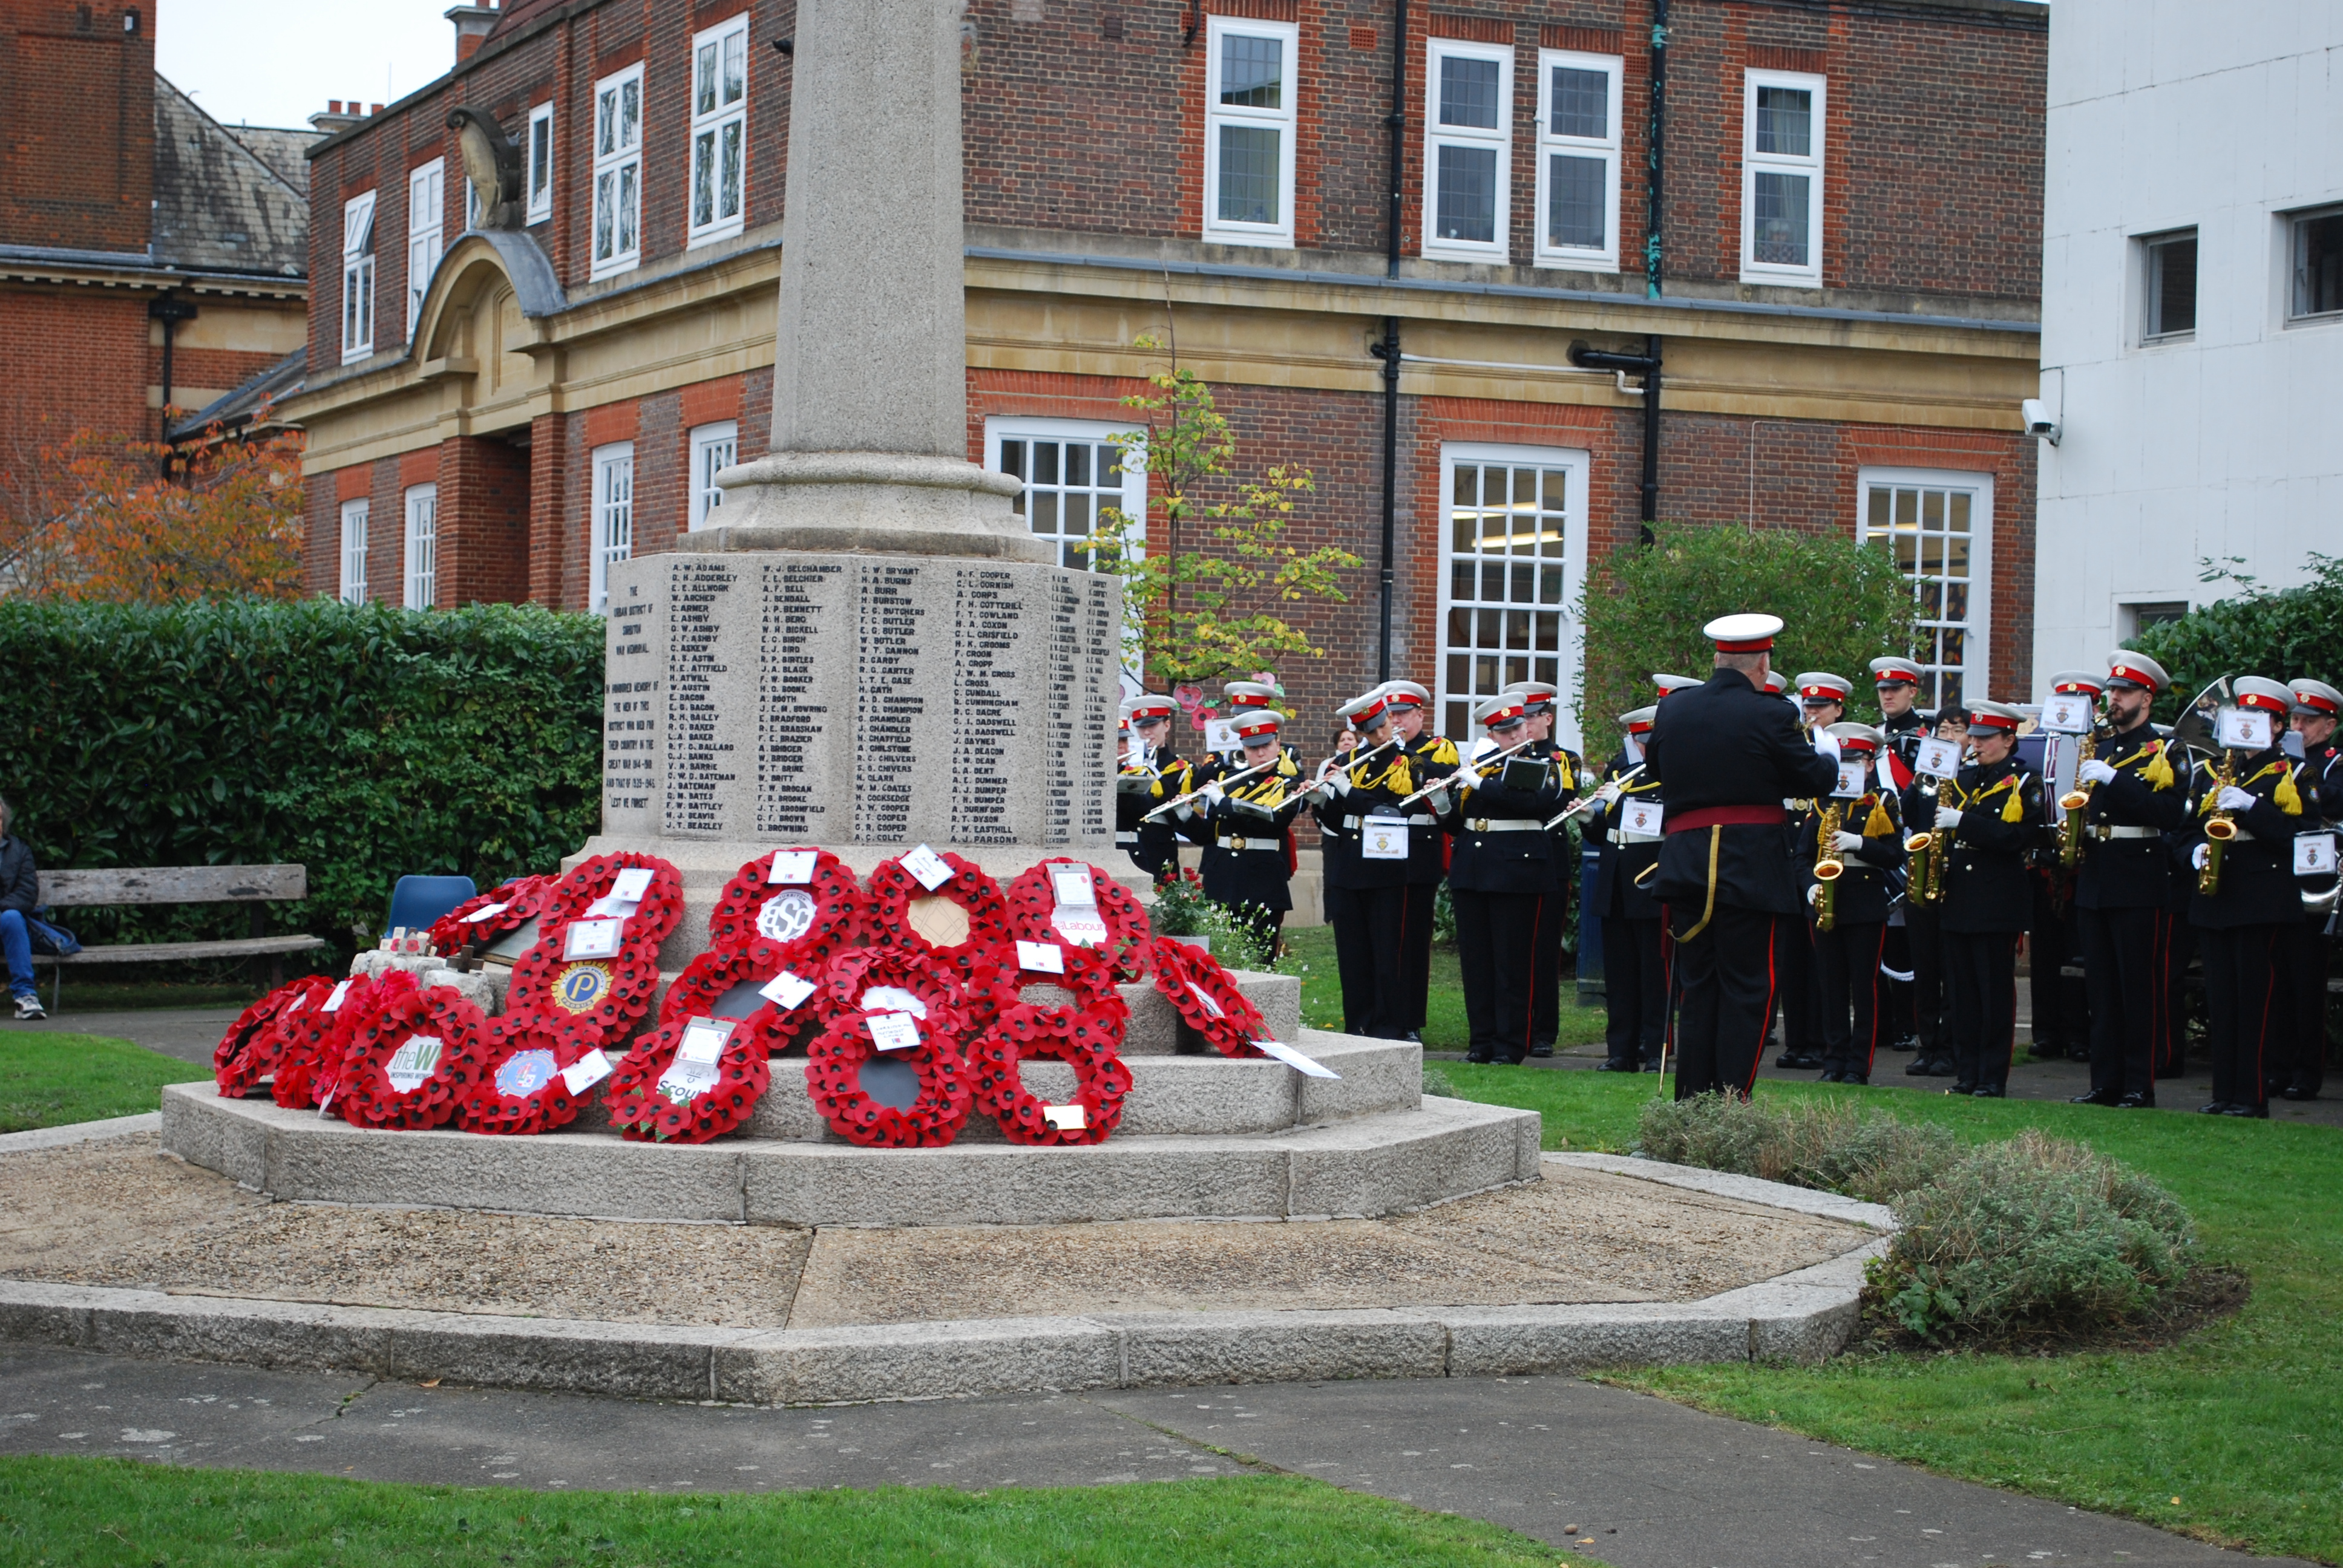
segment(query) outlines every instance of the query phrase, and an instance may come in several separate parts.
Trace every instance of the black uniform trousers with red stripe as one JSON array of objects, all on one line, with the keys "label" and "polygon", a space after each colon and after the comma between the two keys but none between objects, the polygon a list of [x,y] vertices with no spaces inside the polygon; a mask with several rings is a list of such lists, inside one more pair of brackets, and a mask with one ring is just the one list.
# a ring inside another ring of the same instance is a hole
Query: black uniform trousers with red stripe
[{"label": "black uniform trousers with red stripe", "polygon": [[1813,928],[1810,921],[1824,1059],[1831,1069],[1869,1076],[1887,1020],[1879,966],[1887,927],[1883,923],[1837,924],[1828,932]]},{"label": "black uniform trousers with red stripe", "polygon": [[2271,1073],[2298,1094],[2315,1096],[2322,1087],[2327,1042],[2328,939],[2325,934],[2328,916],[2319,913],[2285,930],[2282,972],[2288,976],[2289,1056],[2275,1057],[2270,1066]]},{"label": "black uniform trousers with red stripe", "polygon": [[1966,932],[1946,930],[1942,935],[1947,976],[1948,1029],[1954,1048],[1955,1090],[2006,1089],[2014,1052],[2015,1003],[2015,962],[2019,932]]},{"label": "black uniform trousers with red stripe", "polygon": [[2089,999],[2091,1087],[2095,1094],[2140,1095],[2152,1103],[2159,1054],[2167,1049],[2164,1034],[2170,1018],[2164,963],[2170,944],[2171,912],[2159,907],[2077,910]]},{"label": "black uniform trousers with red stripe", "polygon": [[2212,1102],[2259,1108],[2267,1103],[2267,1073],[2288,1055],[2277,1031],[2280,950],[2287,934],[2281,925],[2244,925],[2230,927],[2198,927],[2196,936],[2202,957],[2212,1060]]},{"label": "black uniform trousers with red stripe", "polygon": [[1531,1043],[1535,992],[1534,960],[1543,935],[1541,915],[1548,910],[1550,896],[1537,892],[1483,892],[1451,888],[1456,922],[1456,943],[1466,1006],[1471,1054],[1475,1060],[1518,1062],[1525,1057]]},{"label": "black uniform trousers with red stripe", "polygon": [[1702,909],[1672,903],[1671,929],[1675,934],[1672,969],[1681,989],[1675,1099],[1715,1091],[1745,1096],[1754,1082],[1778,993],[1776,926],[1786,917],[1719,903],[1696,938],[1684,940],[1702,920]]}]

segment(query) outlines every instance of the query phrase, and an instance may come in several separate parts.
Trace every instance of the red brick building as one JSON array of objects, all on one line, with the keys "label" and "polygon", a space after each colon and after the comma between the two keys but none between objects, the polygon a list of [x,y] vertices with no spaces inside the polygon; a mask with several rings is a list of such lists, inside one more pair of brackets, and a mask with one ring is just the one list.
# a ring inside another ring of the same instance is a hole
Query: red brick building
[{"label": "red brick building", "polygon": [[[1453,730],[1473,695],[1523,675],[1575,677],[1574,600],[1589,564],[1639,537],[1647,419],[1641,372],[1574,366],[1573,344],[1663,361],[1654,505],[1659,518],[1888,535],[1916,578],[1946,694],[2024,696],[2030,652],[2034,452],[2017,407],[2035,390],[2046,10],[2020,0],[1674,0],[1665,49],[1663,157],[1654,158],[1652,0],[1451,0],[1401,8],[1394,0],[971,0],[964,34],[970,457],[1026,476],[1034,528],[1075,537],[1103,501],[1141,502],[1144,478],[1105,471],[1106,437],[1130,422],[1117,400],[1162,361],[1132,341],[1167,329],[1235,423],[1245,468],[1300,463],[1319,481],[1292,534],[1361,555],[1347,602],[1308,613],[1326,659],[1284,674],[1311,725],[1390,665],[1438,689]],[[516,0],[456,15],[465,53],[447,78],[313,148],[309,375],[295,411],[310,434],[310,582],[319,591],[440,606],[498,598],[593,607],[607,559],[659,549],[720,504],[712,472],[764,447],[792,58],[787,0]],[[491,115],[521,150],[527,228],[468,234],[450,110]],[[1381,578],[1386,499],[1392,514],[1388,626]],[[1655,162],[1664,192],[1656,241],[1647,219]],[[1396,397],[1376,351],[1398,345]]]},{"label": "red brick building", "polygon": [[165,407],[197,410],[277,373],[287,382],[298,376],[308,309],[307,147],[315,132],[223,127],[154,72],[154,6],[63,0],[0,0],[0,522],[24,525],[45,449],[61,447],[80,430],[151,440],[165,434]]}]

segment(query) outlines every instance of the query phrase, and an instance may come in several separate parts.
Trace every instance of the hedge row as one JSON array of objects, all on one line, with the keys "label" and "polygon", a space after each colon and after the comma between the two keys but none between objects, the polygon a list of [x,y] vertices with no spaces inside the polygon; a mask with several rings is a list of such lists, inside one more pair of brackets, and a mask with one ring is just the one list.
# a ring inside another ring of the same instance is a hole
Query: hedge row
[{"label": "hedge row", "polygon": [[[502,605],[427,613],[314,599],[146,607],[0,601],[0,668],[10,672],[0,705],[0,789],[18,809],[15,829],[50,869],[286,862],[307,866],[309,898],[268,908],[272,930],[308,930],[347,946],[354,928],[379,928],[392,884],[401,873],[465,873],[485,886],[518,872],[550,870],[598,825],[604,624],[598,618]],[[65,917],[86,942],[246,934],[247,910],[218,906],[195,910],[78,910]]]},{"label": "hedge row", "polygon": [[2308,678],[2343,684],[2343,558],[2313,553],[2307,559],[2308,582],[2293,588],[2272,591],[2247,578],[2239,596],[2206,605],[2177,619],[2147,628],[2127,643],[2163,663],[2174,684],[2156,705],[2155,719],[2167,723],[2177,718],[2196,694],[2224,675],[2254,675],[2283,681]]}]

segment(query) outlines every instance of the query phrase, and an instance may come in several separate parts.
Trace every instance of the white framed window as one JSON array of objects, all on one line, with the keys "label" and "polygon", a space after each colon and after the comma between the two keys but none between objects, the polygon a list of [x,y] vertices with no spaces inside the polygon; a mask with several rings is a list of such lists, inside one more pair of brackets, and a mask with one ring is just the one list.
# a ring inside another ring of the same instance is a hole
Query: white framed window
[{"label": "white framed window", "polygon": [[2191,228],[2145,236],[2137,242],[2141,263],[2142,303],[2141,342],[2146,345],[2189,339],[2195,335],[2197,320],[2198,247],[2197,229]]},{"label": "white framed window", "polygon": [[1508,258],[1513,53],[1512,47],[1434,38],[1428,42],[1426,88],[1423,252],[1429,256],[1483,261]]},{"label": "white framed window", "polygon": [[373,353],[376,264],[373,249],[376,193],[368,192],[345,203],[345,234],[342,256],[342,362],[346,364],[367,357]]},{"label": "white framed window", "polygon": [[593,498],[591,509],[590,607],[596,612],[606,610],[608,599],[608,567],[632,558],[635,449],[630,441],[597,447],[592,453]]},{"label": "white framed window", "polygon": [[345,603],[362,604],[367,600],[367,538],[370,502],[365,498],[344,502],[340,508],[341,534],[341,562],[338,597]]},{"label": "white framed window", "polygon": [[553,141],[554,105],[549,101],[533,107],[529,116],[525,155],[526,164],[527,221],[532,225],[550,219],[553,208]]},{"label": "white framed window", "polygon": [[1826,113],[1826,79],[1821,75],[1751,70],[1745,73],[1742,193],[1742,281],[1820,287]]},{"label": "white framed window", "polygon": [[436,484],[428,483],[409,487],[405,493],[404,577],[405,582],[404,606],[410,609],[427,609],[436,606],[436,551],[437,497]]},{"label": "white framed window", "polygon": [[444,250],[445,219],[445,159],[441,157],[411,170],[408,176],[408,213],[407,333],[412,337],[433,273]]},{"label": "white framed window", "polygon": [[1208,90],[1205,121],[1204,237],[1223,243],[1282,247],[1292,246],[1296,124],[1298,29],[1293,24],[1208,17]]},{"label": "white framed window", "polygon": [[2289,323],[2324,322],[2343,317],[2343,207],[2329,207],[2317,211],[2287,216],[2291,281],[2288,317]]},{"label": "white framed window", "polygon": [[1882,542],[1913,584],[1916,609],[1915,658],[1923,671],[1917,707],[1933,709],[1988,697],[1993,477],[1989,473],[1864,467],[1858,472],[1858,537],[1863,543]]},{"label": "white framed window", "polygon": [[1573,707],[1583,669],[1583,629],[1574,610],[1586,570],[1586,523],[1591,457],[1585,450],[1452,444],[1442,447],[1443,517],[1438,724],[1441,732],[1460,742],[1470,737],[1473,704],[1519,679],[1549,680],[1561,689],[1554,738],[1575,750],[1580,744]]},{"label": "white framed window", "polygon": [[596,84],[590,276],[598,278],[632,269],[639,263],[642,164],[644,65],[638,63]]},{"label": "white framed window", "polygon": [[697,245],[740,233],[744,223],[749,15],[745,13],[695,35],[693,49],[689,244]]},{"label": "white framed window", "polygon": [[1142,451],[1123,448],[1112,437],[1120,432],[1113,425],[1053,419],[998,417],[987,420],[985,467],[1024,479],[1027,487],[1013,506],[1033,534],[1057,544],[1059,564],[1076,569],[1097,569],[1097,564],[1079,543],[1091,536],[1105,508],[1117,508],[1127,521],[1126,548],[1143,548],[1148,492]]},{"label": "white framed window", "polygon": [[699,426],[690,431],[690,487],[689,528],[695,532],[720,520],[715,516],[722,505],[723,492],[715,483],[715,475],[737,462],[738,426],[735,420]]},{"label": "white framed window", "polygon": [[1618,270],[1623,59],[1619,57],[1548,50],[1539,55],[1537,233],[1535,257],[1540,264],[1600,271]]}]

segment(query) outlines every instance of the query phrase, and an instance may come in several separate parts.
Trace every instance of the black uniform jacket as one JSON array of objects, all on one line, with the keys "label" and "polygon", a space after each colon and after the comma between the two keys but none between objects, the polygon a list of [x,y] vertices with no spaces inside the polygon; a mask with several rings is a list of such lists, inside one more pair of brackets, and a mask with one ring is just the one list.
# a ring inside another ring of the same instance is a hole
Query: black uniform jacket
[{"label": "black uniform jacket", "polygon": [[[1568,853],[1568,839],[1546,831],[1544,825],[1560,810],[1566,798],[1561,764],[1547,767],[1544,785],[1533,791],[1508,788],[1501,781],[1505,764],[1496,763],[1486,780],[1449,794],[1449,809],[1441,818],[1441,827],[1454,837],[1449,876],[1452,890],[1462,892],[1539,894],[1555,891],[1554,856]],[[1537,749],[1534,746],[1519,755],[1527,759]]]},{"label": "black uniform jacket", "polygon": [[[1585,764],[1576,754],[1547,739],[1534,742],[1525,754],[1547,758],[1552,763],[1563,794],[1557,811],[1580,796],[1580,775]],[[1579,859],[1571,844],[1565,826],[1553,829],[1549,862],[1553,878],[1547,892],[1566,898],[1578,883]]]},{"label": "black uniform jacket", "polygon": [[1143,820],[1147,814],[1197,786],[1189,782],[1190,765],[1167,752],[1159,752],[1151,760],[1152,783],[1145,793],[1117,793],[1118,842],[1127,831],[1135,837],[1125,846],[1133,863],[1159,879],[1176,865],[1179,829],[1171,812],[1150,821]]},{"label": "black uniform jacket", "polygon": [[[1375,747],[1362,745],[1358,754],[1375,753],[1370,760],[1337,769],[1333,777],[1348,781],[1348,793],[1336,792],[1312,809],[1321,829],[1322,873],[1327,887],[1363,890],[1401,886],[1407,882],[1411,859],[1365,859],[1362,852],[1363,824],[1370,816],[1398,816],[1397,804],[1422,786],[1409,756],[1399,746],[1376,752]],[[1410,814],[1425,811],[1423,802],[1406,808]]]},{"label": "black uniform jacket", "polygon": [[[1786,851],[1782,801],[1827,792],[1836,781],[1836,766],[1805,740],[1790,705],[1756,689],[1740,671],[1719,668],[1703,687],[1679,689],[1658,706],[1656,724],[1646,744],[1646,779],[1657,781],[1667,816],[1654,892],[1664,901],[1702,911],[1714,893],[1715,902],[1784,916],[1803,910],[1795,869]],[[1711,825],[1706,814],[1721,808],[1775,811],[1772,821]]]},{"label": "black uniform jacket", "polygon": [[2189,766],[2185,756],[2170,755],[2151,725],[2145,722],[2118,735],[2103,730],[2096,742],[2096,757],[2117,769],[2117,778],[2093,789],[2087,808],[2073,898],[2078,909],[2167,908],[2171,900],[2172,865],[2160,835],[2181,829],[2187,823],[2189,800]]},{"label": "black uniform jacket", "polygon": [[[2303,769],[2276,747],[2237,760],[2233,771],[2237,785],[2258,799],[2252,809],[2232,815],[2240,831],[2225,845],[2217,892],[2208,898],[2198,888],[2192,869],[2187,917],[2191,925],[2210,930],[2298,922],[2303,915],[2293,864],[2295,834],[2319,829],[2317,791],[2300,778]],[[2204,842],[2204,824],[2217,812],[2218,789],[2213,764],[2199,762],[2195,774],[2196,795],[2188,843]],[[2293,809],[2278,803],[2282,785],[2292,783]]]},{"label": "black uniform jacket", "polygon": [[[1843,860],[1844,869],[1835,889],[1835,926],[1885,923],[1899,879],[1894,874],[1905,862],[1899,798],[1874,789],[1856,799],[1821,799],[1799,817],[1805,861],[1801,870],[1802,885],[1816,885],[1812,867],[1819,850]],[[1822,815],[1832,804],[1841,808],[1840,829],[1863,836],[1862,849],[1842,857],[1834,846],[1825,850],[1817,842]],[[1810,915],[1818,908],[1809,901]],[[1875,806],[1880,821],[1874,821]]]},{"label": "black uniform jacket", "polygon": [[[1250,905],[1280,912],[1292,908],[1285,838],[1303,805],[1300,792],[1300,769],[1289,750],[1272,769],[1237,782],[1219,801],[1201,800],[1194,804],[1201,809],[1189,821],[1188,831],[1205,844],[1200,866],[1206,898],[1228,905]],[[1267,819],[1239,808],[1240,800],[1267,809]]]},{"label": "black uniform jacket", "polygon": [[[1643,773],[1622,788],[1620,803],[1596,809],[1587,817],[1584,830],[1586,841],[1597,847],[1598,860],[1590,911],[1599,918],[1658,920],[1662,916],[1661,904],[1650,890],[1651,877],[1639,885],[1635,879],[1658,863],[1660,846],[1657,840],[1621,844],[1617,821],[1621,806],[1626,799],[1656,797],[1660,785]],[[1604,774],[1605,783],[1621,778],[1635,767],[1624,752],[1614,758]]]},{"label": "black uniform jacket", "polygon": [[[1410,886],[1435,886],[1447,876],[1447,842],[1426,802],[1419,802],[1408,809],[1410,854],[1404,881]],[[1453,741],[1428,731],[1405,747],[1417,789],[1457,771],[1461,758]]]},{"label": "black uniform jacket", "polygon": [[1944,870],[1943,930],[1958,933],[2023,932],[2031,928],[2034,904],[2028,860],[2041,840],[2041,789],[2038,777],[2011,759],[1990,766],[1972,765],[1939,789],[1942,806],[1962,812]]}]

